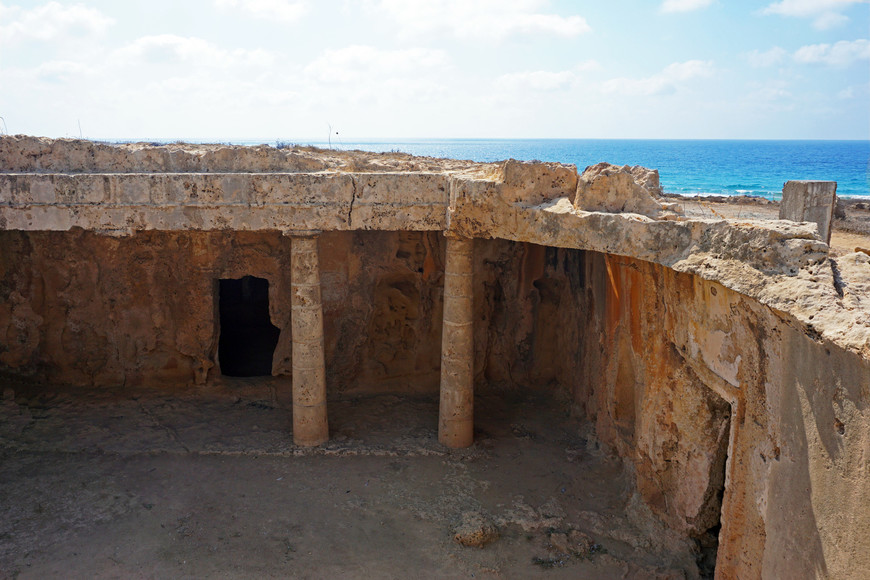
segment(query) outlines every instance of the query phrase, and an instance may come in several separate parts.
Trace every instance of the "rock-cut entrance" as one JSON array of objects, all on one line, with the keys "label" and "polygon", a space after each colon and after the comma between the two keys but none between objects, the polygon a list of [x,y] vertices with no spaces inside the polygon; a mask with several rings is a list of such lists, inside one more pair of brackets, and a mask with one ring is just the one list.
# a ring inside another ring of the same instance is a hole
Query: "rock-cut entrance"
[{"label": "rock-cut entrance", "polygon": [[271,323],[269,312],[269,280],[252,276],[245,276],[240,279],[219,279],[219,315],[220,329],[218,357],[222,374],[226,376],[243,377],[268,376],[272,374],[272,361],[280,330]]}]

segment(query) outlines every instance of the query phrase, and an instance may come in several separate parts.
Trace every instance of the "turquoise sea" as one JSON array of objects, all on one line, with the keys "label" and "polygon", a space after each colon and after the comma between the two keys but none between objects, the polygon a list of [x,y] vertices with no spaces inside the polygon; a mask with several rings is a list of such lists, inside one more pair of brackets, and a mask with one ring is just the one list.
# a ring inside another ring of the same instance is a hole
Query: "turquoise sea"
[{"label": "turquoise sea", "polygon": [[575,139],[443,139],[342,141],[338,136],[331,141],[255,140],[235,141],[242,144],[264,143],[275,145],[283,143],[372,151],[398,151],[419,155],[489,162],[507,159],[553,161],[576,165],[581,172],[585,167],[603,161],[621,165],[641,165],[659,170],[665,192],[688,195],[752,195],[778,199],[785,181],[799,179],[838,181],[838,195],[845,197],[870,197],[870,141],[736,140],[631,140]]}]

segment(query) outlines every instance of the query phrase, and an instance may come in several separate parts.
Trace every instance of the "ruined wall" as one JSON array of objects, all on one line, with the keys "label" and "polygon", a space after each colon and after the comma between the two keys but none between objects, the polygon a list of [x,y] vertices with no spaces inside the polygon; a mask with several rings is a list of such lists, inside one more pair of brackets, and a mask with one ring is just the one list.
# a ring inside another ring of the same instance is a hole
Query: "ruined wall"
[{"label": "ruined wall", "polygon": [[[585,379],[575,392],[576,403],[595,424],[598,439],[632,462],[643,501],[670,526],[700,540],[702,546],[715,531],[723,482],[721,545],[717,561],[717,577],[858,577],[870,573],[870,557],[862,548],[870,520],[870,490],[866,485],[870,444],[870,362],[822,340],[789,318],[721,285],[640,260],[589,252],[587,262],[589,307],[585,324],[590,344],[584,355]],[[722,472],[727,451],[727,471]]]},{"label": "ruined wall", "polygon": [[[217,376],[218,305],[217,280],[252,275],[269,280],[270,321],[281,330],[271,369],[275,375],[291,375],[290,304],[290,238],[274,232],[144,232],[128,237],[114,238],[76,230],[68,232],[0,232],[5,253],[0,258],[0,338],[0,364],[16,374],[34,374],[60,383],[109,385],[152,383],[179,386]],[[378,232],[331,233],[320,238],[328,378],[337,391],[392,388],[437,391],[440,353],[441,285],[444,242],[435,234]]]},{"label": "ruined wall", "polygon": [[[0,231],[0,370],[70,384],[118,385],[152,383],[177,386],[218,376],[218,279],[252,275],[269,280],[271,322],[281,330],[273,362],[273,374],[291,376],[289,262],[291,239],[276,232],[143,232],[119,239],[74,229],[69,232]],[[326,232],[320,236],[321,271],[329,396],[378,392],[437,393],[439,381],[445,242],[438,232],[357,232]],[[500,240],[480,240],[475,244],[476,308],[476,381],[478,388],[563,388],[567,394],[579,355],[578,295],[572,272],[578,272],[578,252]],[[567,332],[550,323],[556,318],[569,321]]]},{"label": "ruined wall", "polygon": [[278,373],[290,368],[289,333],[289,240],[276,233],[223,233],[143,232],[131,237],[113,238],[79,230],[67,232],[0,232],[0,244],[4,249],[0,261],[0,365],[16,374],[35,375],[53,381],[75,384],[119,385],[148,383],[184,384],[204,379],[216,360],[217,280],[251,274],[270,280],[270,320],[282,331],[273,363]]},{"label": "ruined wall", "polygon": [[436,233],[400,232],[330,232],[320,236],[321,278],[324,313],[324,329],[328,394],[333,396],[343,393],[368,393],[382,391],[417,393],[437,393],[439,381],[444,245],[444,237]]},{"label": "ruined wall", "polygon": [[474,344],[475,386],[477,390],[521,388],[525,390],[545,389],[569,396],[579,382],[581,375],[578,371],[585,340],[581,323],[585,316],[584,261],[585,251],[547,247],[534,244],[481,239],[475,241],[475,305],[476,311]]},{"label": "ruined wall", "polygon": [[327,170],[354,172],[427,171],[441,172],[447,169],[461,169],[482,165],[468,161],[418,157],[405,153],[372,153],[360,151],[348,151],[293,145],[274,147],[268,145],[246,146],[231,146],[223,144],[157,143],[105,143],[76,139],[54,139],[21,135],[0,135],[0,173],[175,173],[228,173],[315,172]]}]

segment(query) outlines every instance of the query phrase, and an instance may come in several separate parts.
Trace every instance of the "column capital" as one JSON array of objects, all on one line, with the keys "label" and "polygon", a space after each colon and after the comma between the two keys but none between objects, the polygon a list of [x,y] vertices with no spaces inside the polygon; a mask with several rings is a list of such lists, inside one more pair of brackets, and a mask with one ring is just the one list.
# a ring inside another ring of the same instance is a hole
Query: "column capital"
[{"label": "column capital", "polygon": [[132,228],[102,228],[100,229],[91,230],[93,234],[100,236],[119,238],[125,238],[133,236],[135,232]]},{"label": "column capital", "polygon": [[448,239],[464,241],[472,241],[474,238],[469,237],[461,235],[457,233],[452,230],[444,230],[443,233],[444,237]]},{"label": "column capital", "polygon": [[319,236],[322,232],[322,230],[283,230],[282,235],[286,237],[297,238],[295,237],[304,238],[310,238]]}]

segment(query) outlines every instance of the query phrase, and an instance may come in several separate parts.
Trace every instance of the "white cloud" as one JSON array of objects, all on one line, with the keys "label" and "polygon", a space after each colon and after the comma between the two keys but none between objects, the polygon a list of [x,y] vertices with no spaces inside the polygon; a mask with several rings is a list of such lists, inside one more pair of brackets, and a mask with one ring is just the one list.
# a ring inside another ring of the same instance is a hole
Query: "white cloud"
[{"label": "white cloud", "polygon": [[849,19],[845,16],[837,12],[825,12],[818,16],[813,23],[816,28],[820,30],[828,30],[836,27],[848,22]]},{"label": "white cloud", "polygon": [[832,45],[828,44],[822,44],[810,45],[799,48],[795,53],[793,58],[800,63],[811,63],[825,64],[837,67],[846,67],[857,61],[870,59],[870,42],[866,39],[860,39],[853,41],[840,41]]},{"label": "white cloud", "polygon": [[214,0],[215,5],[222,9],[239,9],[257,18],[293,22],[299,20],[308,10],[308,3],[303,0]]},{"label": "white cloud", "polygon": [[165,34],[139,38],[114,53],[113,57],[122,64],[139,63],[158,65],[184,64],[193,66],[222,67],[242,65],[243,66],[266,67],[274,63],[274,55],[262,49],[246,50],[241,49],[227,50],[200,38]]},{"label": "white cloud", "polygon": [[568,37],[576,36],[589,31],[590,27],[584,18],[578,15],[563,16],[542,11],[548,3],[543,0],[432,0],[424,2],[401,0],[379,0],[374,4],[377,9],[396,21],[400,27],[400,35],[408,37],[445,31],[459,38],[479,38],[500,40],[515,35],[547,34]]},{"label": "white cloud", "polygon": [[863,83],[859,85],[852,85],[840,90],[837,94],[838,99],[846,101],[853,100],[859,100],[862,102],[866,102],[868,97],[870,97],[870,83]]},{"label": "white cloud", "polygon": [[866,3],[866,0],[782,0],[773,3],[764,9],[764,13],[770,13],[801,17],[811,17],[821,13],[840,10],[851,4]]},{"label": "white cloud", "polygon": [[661,11],[667,13],[688,12],[698,10],[710,6],[713,2],[713,0],[664,0],[661,6]]},{"label": "white cloud", "polygon": [[794,96],[792,92],[788,90],[788,84],[782,81],[771,81],[766,83],[757,85],[750,85],[750,88],[755,88],[748,94],[748,98],[757,102],[766,103],[784,103],[792,100]]},{"label": "white cloud", "polygon": [[846,100],[853,99],[855,96],[855,88],[850,86],[843,90],[839,91],[837,96],[839,99]]},{"label": "white cloud", "polygon": [[785,58],[788,53],[782,48],[777,46],[763,52],[756,50],[751,51],[745,55],[750,65],[757,68],[769,67],[781,63]]},{"label": "white cloud", "polygon": [[75,79],[93,75],[97,72],[93,68],[84,63],[66,60],[57,60],[43,63],[34,69],[34,76],[40,80],[46,82],[65,83]]},{"label": "white cloud", "polygon": [[330,117],[338,125],[346,126],[348,119],[355,123],[375,123],[375,118],[383,116],[387,119],[408,115],[410,111],[417,111],[412,115],[420,115],[422,110],[449,108],[447,104],[455,99],[461,90],[451,79],[455,71],[445,51],[427,48],[383,49],[365,45],[352,45],[341,49],[327,50],[302,69],[302,84],[306,102],[314,109],[332,111]]},{"label": "white cloud", "polygon": [[511,91],[526,89],[542,91],[554,91],[570,87],[577,79],[577,75],[571,71],[526,71],[502,75],[496,81],[496,86],[502,90]]},{"label": "white cloud", "polygon": [[15,6],[4,6],[0,3],[0,43],[9,44],[24,40],[52,41],[60,37],[71,36],[85,36],[103,33],[115,21],[98,10],[80,5],[65,6],[57,2],[51,2],[28,10]]},{"label": "white cloud", "polygon": [[[790,89],[789,83],[781,80],[774,80],[758,83],[747,83],[741,90],[740,94],[735,96],[734,103],[738,104],[744,115],[751,119],[753,123],[764,123],[772,115],[777,115],[793,111],[799,107],[799,103],[794,94]],[[736,118],[740,115],[735,115],[734,123],[740,123]]]},{"label": "white cloud", "polygon": [[327,83],[345,83],[367,81],[388,78],[406,78],[424,75],[433,68],[443,68],[447,66],[448,60],[447,54],[442,50],[419,48],[413,48],[394,50],[385,50],[363,45],[355,45],[344,48],[326,51],[305,68],[305,73],[317,81]]},{"label": "white cloud", "polygon": [[805,18],[812,18],[814,27],[822,30],[832,28],[848,21],[847,17],[841,13],[852,4],[867,3],[869,0],[783,0],[772,3],[762,10],[762,14],[776,14],[785,16]]},{"label": "white cloud", "polygon": [[674,63],[668,66],[659,73],[643,79],[617,78],[606,81],[600,86],[604,93],[637,96],[644,96],[674,93],[680,85],[693,79],[710,77],[713,73],[713,65],[711,61],[692,60],[680,63]]},{"label": "white cloud", "polygon": [[521,71],[502,75],[496,79],[495,86],[500,90],[508,92],[527,91],[541,91],[545,92],[561,90],[571,88],[580,80],[582,72],[599,69],[600,65],[594,59],[580,64],[570,70],[556,71],[539,70],[535,71]]}]

